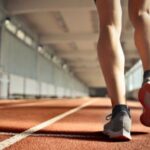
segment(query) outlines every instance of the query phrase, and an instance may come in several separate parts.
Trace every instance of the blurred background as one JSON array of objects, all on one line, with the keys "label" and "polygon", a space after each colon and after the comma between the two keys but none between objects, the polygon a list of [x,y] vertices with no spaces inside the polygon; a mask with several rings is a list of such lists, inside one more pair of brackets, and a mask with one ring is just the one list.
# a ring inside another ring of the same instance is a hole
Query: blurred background
[{"label": "blurred background", "polygon": [[[99,65],[96,51],[99,29],[99,23],[95,5],[93,0],[16,0],[0,0],[0,99],[11,98],[37,98],[52,97],[61,98],[66,97],[71,98],[93,96],[91,97],[102,96],[108,96],[107,91],[102,72]],[[137,51],[133,39],[133,28],[129,20],[127,6],[128,0],[122,0],[123,18],[123,27],[121,38],[121,42],[124,52],[126,60],[125,67],[125,75],[127,95],[128,98],[137,98],[137,92],[141,85],[142,81],[143,72]]]}]

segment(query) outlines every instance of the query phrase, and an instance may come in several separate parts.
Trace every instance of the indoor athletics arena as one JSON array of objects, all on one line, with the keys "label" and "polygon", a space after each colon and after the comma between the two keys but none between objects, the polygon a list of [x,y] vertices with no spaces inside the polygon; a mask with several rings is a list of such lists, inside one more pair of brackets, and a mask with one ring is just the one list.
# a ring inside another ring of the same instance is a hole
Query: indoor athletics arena
[{"label": "indoor athletics arena", "polygon": [[131,150],[150,150],[150,129],[141,124],[139,118],[142,112],[142,106],[138,100],[138,91],[142,83],[143,74],[142,65],[134,43],[133,36],[134,31],[128,16],[127,5],[128,0],[121,0],[123,11],[123,30],[121,36],[121,43],[124,50],[126,63],[125,64],[126,96],[128,100],[127,102],[131,109],[132,121],[132,140],[128,141],[116,141],[107,137],[103,133],[103,126],[107,121],[106,116],[112,113],[111,105],[102,73],[97,56],[97,45],[99,29],[98,15],[93,0],[0,0],[0,150],[74,150],[122,150],[126,149]]}]

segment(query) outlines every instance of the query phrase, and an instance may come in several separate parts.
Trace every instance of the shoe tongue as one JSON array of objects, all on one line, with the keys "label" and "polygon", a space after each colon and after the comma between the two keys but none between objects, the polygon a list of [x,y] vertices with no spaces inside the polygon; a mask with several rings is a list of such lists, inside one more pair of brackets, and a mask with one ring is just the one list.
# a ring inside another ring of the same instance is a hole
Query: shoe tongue
[{"label": "shoe tongue", "polygon": [[128,109],[127,105],[119,104],[120,105],[116,105],[113,109],[113,111],[117,111],[128,110]]},{"label": "shoe tongue", "polygon": [[144,70],[143,80],[143,84],[141,85],[143,85],[148,82],[150,82],[150,70],[146,70],[145,72]]},{"label": "shoe tongue", "polygon": [[148,70],[144,71],[143,79],[144,78],[145,79],[150,77],[150,70]]},{"label": "shoe tongue", "polygon": [[128,109],[127,105],[117,105],[113,108],[112,113],[112,117],[113,117],[117,114],[123,111],[129,112],[129,107]]}]

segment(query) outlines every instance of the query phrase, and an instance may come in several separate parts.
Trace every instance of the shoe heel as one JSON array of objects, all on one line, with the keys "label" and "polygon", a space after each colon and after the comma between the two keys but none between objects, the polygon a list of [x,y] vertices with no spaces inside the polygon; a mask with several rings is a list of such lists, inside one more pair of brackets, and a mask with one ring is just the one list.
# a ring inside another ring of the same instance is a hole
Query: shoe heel
[{"label": "shoe heel", "polygon": [[131,140],[132,139],[131,134],[130,132],[125,130],[126,129],[122,129],[122,130],[115,132],[110,131],[110,132],[106,134],[112,139],[123,140]]},{"label": "shoe heel", "polygon": [[149,109],[148,108],[150,109],[150,83],[145,83],[141,89],[140,88],[138,96],[139,100],[145,109]]},{"label": "shoe heel", "polygon": [[146,126],[150,127],[150,116],[149,118],[150,114],[150,83],[145,83],[141,89],[140,89],[138,97],[139,97],[139,100],[143,107],[143,112],[140,118],[141,123]]},{"label": "shoe heel", "polygon": [[140,117],[140,119],[141,123],[145,126],[150,127],[150,121],[149,117],[150,115],[150,111],[149,113],[145,113],[145,111]]}]

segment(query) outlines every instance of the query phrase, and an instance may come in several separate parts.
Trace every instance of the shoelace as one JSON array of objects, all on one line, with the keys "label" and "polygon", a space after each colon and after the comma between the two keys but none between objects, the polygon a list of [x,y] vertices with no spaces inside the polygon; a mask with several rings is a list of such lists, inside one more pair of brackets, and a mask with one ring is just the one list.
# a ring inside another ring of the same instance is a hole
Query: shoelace
[{"label": "shoelace", "polygon": [[[110,114],[106,116],[106,120],[111,120],[113,115],[113,113]],[[129,112],[130,112],[130,109],[128,107],[128,114],[131,119],[131,116]]]},{"label": "shoelace", "polygon": [[110,114],[106,116],[106,120],[111,120],[112,118],[112,114]]}]

